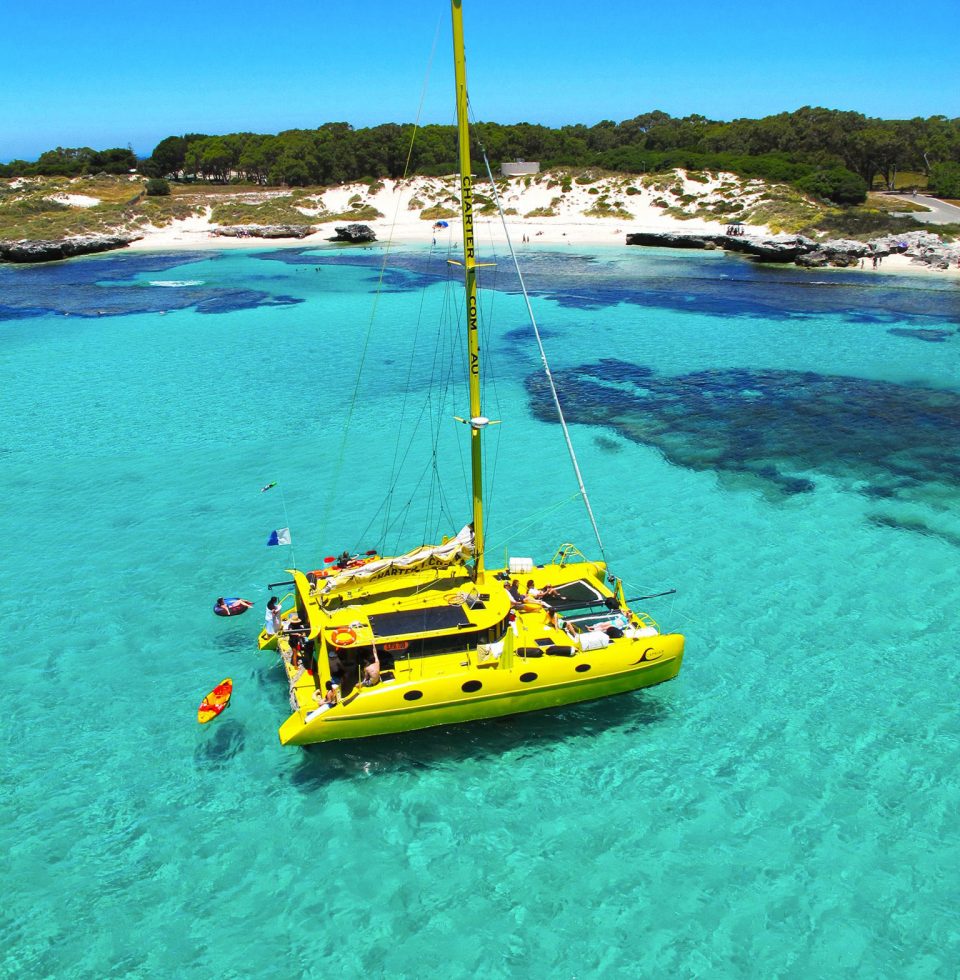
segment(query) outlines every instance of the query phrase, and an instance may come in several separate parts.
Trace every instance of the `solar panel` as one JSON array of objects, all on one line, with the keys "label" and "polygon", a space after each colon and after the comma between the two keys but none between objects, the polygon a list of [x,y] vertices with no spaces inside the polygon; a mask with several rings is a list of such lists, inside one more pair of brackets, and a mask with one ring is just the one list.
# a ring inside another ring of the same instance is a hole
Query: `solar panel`
[{"label": "solar panel", "polygon": [[462,606],[443,605],[381,614],[370,615],[369,620],[375,637],[380,638],[445,630],[452,630],[471,625]]}]

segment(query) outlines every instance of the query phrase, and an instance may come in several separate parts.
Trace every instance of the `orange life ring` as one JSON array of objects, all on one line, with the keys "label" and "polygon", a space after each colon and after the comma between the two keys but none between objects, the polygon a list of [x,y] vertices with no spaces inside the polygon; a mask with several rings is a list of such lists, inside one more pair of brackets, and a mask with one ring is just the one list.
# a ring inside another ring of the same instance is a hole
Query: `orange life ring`
[{"label": "orange life ring", "polygon": [[354,629],[345,626],[335,627],[331,635],[331,642],[336,646],[342,647],[353,645],[357,639],[357,635]]}]

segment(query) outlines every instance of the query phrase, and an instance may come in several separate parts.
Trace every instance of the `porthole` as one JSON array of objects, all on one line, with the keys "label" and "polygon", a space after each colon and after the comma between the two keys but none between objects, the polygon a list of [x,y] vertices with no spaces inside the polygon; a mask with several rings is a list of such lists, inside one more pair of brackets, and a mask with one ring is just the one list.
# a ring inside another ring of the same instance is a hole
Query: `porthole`
[{"label": "porthole", "polygon": [[586,663],[580,663],[575,668],[576,672],[585,673],[591,669],[591,665]]},{"label": "porthole", "polygon": [[410,690],[403,695],[405,700],[412,701],[418,700],[423,697],[423,692],[416,690]]},{"label": "porthole", "polygon": [[463,682],[461,689],[468,694],[479,690],[482,688],[482,683],[478,680],[470,680],[464,683]]},{"label": "porthole", "polygon": [[538,678],[537,674],[533,672],[527,672],[520,675],[520,681],[526,683],[534,681]]}]

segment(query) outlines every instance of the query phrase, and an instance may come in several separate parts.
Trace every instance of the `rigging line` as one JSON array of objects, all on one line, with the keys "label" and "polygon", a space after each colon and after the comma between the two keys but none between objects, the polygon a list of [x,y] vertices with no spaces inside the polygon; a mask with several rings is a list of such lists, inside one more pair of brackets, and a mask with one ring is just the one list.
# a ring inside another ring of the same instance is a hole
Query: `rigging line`
[{"label": "rigging line", "polygon": [[[421,472],[419,477],[414,485],[398,519],[400,520],[400,527],[396,532],[398,544],[417,492],[425,477],[431,468],[432,460],[428,460]],[[391,527],[390,532],[394,531]]]},{"label": "rigging line", "polygon": [[[280,497],[284,514],[284,525],[289,531],[290,527],[282,484],[278,483],[278,488],[280,492]],[[291,531],[290,536],[291,541],[290,545],[292,562],[294,568],[297,567],[293,542],[292,533]]]},{"label": "rigging line", "polygon": [[[516,536],[532,527],[545,516],[569,504],[580,496],[579,492],[575,492],[568,497],[542,510],[526,516],[520,521],[515,522],[500,531],[500,539],[496,542],[498,546],[502,542],[505,546]],[[505,532],[515,530],[509,537]]]},{"label": "rigging line", "polygon": [[[398,220],[401,195],[397,194],[394,214],[389,236],[385,245],[372,307],[358,361],[355,382],[346,417],[343,423],[340,446],[330,490],[326,495],[320,522],[320,534],[324,534],[331,507],[336,495],[343,464],[348,434],[353,416],[362,378],[364,364],[369,346],[378,305],[382,291],[385,272],[393,244],[393,238]],[[409,171],[414,145],[420,122],[443,17],[438,20],[430,56],[421,91],[420,100],[407,151],[402,180],[406,180]]]},{"label": "rigging line", "polygon": [[481,151],[493,191],[495,201],[502,220],[506,240],[518,279],[531,324],[534,331],[541,360],[550,388],[554,405],[563,431],[564,437],[582,498],[588,514],[602,556],[606,564],[606,555],[599,529],[592,509],[563,412],[532,307],[524,278],[520,269],[498,193],[493,178],[485,147],[481,144]]},{"label": "rigging line", "polygon": [[[501,432],[496,428],[492,447],[489,436],[484,441],[484,463],[486,508],[488,519],[492,520],[494,495],[493,491],[496,484],[496,473],[499,456]],[[483,289],[484,301],[481,307],[481,324],[484,349],[489,350],[492,337],[493,310],[497,296],[496,287],[499,269],[495,262],[492,271],[493,286],[489,289]],[[492,401],[496,409],[493,413],[486,411],[486,416],[493,414],[502,418],[501,404],[496,380],[497,372],[491,369],[491,357],[485,357],[483,361],[484,369],[483,377],[484,393],[492,392]],[[490,239],[491,250],[496,260],[496,253],[491,234]]]}]

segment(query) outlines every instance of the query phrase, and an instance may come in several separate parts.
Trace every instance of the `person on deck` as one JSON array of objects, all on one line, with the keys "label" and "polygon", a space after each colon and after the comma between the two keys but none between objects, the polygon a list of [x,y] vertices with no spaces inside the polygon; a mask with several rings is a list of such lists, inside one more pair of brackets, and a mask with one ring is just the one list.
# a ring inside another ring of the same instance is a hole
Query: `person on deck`
[{"label": "person on deck", "polygon": [[375,644],[372,647],[372,659],[367,662],[364,668],[364,677],[362,682],[363,686],[370,687],[374,686],[380,682],[380,663]]},{"label": "person on deck", "polygon": [[547,612],[546,621],[548,626],[552,628],[562,630],[572,637],[578,636],[578,631],[574,624],[566,621],[558,614],[556,610],[546,606]]},{"label": "person on deck", "polygon": [[534,586],[533,580],[528,580],[526,587],[526,595],[528,599],[541,602],[547,598],[559,596],[558,590],[550,585],[546,585],[539,589]]},{"label": "person on deck", "polygon": [[264,629],[268,636],[272,636],[281,632],[281,615],[280,602],[276,596],[273,596],[268,600],[265,617],[265,624]]}]

